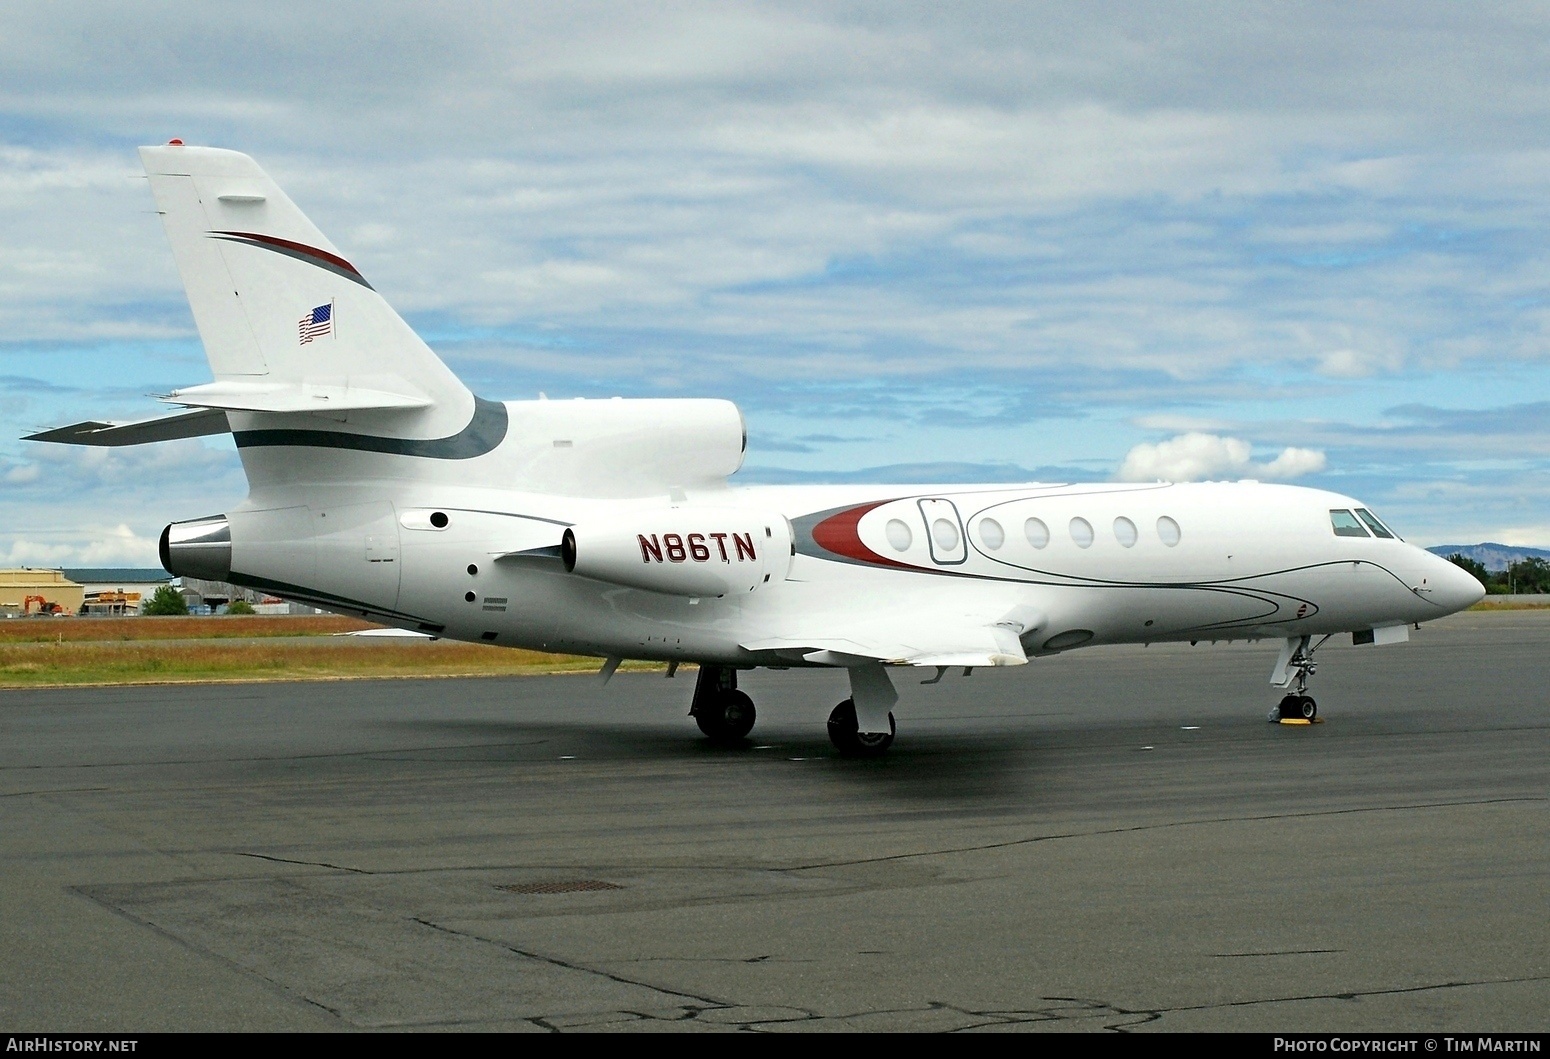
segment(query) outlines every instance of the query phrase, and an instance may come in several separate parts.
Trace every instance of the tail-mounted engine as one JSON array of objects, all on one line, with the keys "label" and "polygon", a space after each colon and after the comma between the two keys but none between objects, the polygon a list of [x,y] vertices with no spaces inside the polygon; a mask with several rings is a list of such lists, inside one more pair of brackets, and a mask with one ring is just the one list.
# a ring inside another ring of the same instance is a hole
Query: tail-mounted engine
[{"label": "tail-mounted engine", "polygon": [[160,559],[164,568],[175,575],[223,582],[230,576],[232,552],[231,527],[225,514],[197,519],[173,523],[164,528],[159,544]]},{"label": "tail-mounted engine", "polygon": [[668,594],[691,597],[718,597],[755,591],[767,583],[784,580],[794,554],[791,528],[783,516],[732,509],[671,508],[605,523],[579,524],[565,530],[560,553],[566,570],[589,579]]}]

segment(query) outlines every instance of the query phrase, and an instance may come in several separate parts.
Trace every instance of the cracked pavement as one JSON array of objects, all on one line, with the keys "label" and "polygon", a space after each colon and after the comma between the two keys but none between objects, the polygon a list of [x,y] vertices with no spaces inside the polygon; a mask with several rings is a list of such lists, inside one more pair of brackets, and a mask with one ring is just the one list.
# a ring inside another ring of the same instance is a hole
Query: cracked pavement
[{"label": "cracked pavement", "polygon": [[0,1023],[30,1031],[256,1029],[805,1031],[1540,1030],[1550,1024],[1550,726],[1543,689],[1550,674],[1550,613],[1468,613],[1421,629],[1407,646],[1326,649],[1317,685],[1324,725],[1299,729],[1264,724],[1272,646],[1095,649],[922,688],[902,673],[898,743],[884,762],[842,761],[828,748],[822,722],[844,688],[838,673],[762,672],[742,678],[761,711],[753,741],[736,751],[708,747],[685,716],[692,680],[623,673],[604,689],[586,677],[5,691],[0,708]]}]

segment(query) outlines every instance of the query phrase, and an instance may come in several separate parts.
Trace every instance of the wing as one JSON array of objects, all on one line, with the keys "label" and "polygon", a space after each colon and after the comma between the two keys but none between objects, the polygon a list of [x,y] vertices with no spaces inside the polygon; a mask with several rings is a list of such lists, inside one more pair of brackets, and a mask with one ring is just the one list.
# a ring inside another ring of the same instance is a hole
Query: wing
[{"label": "wing", "polygon": [[837,622],[832,627],[815,629],[813,634],[756,638],[740,644],[745,650],[774,653],[789,660],[801,660],[822,665],[852,666],[862,661],[879,661],[889,664],[919,666],[1008,666],[1025,664],[1028,660],[1019,637],[1044,625],[1044,617],[1030,608],[1019,607],[1003,617],[980,623],[967,616],[959,620],[880,619]]}]

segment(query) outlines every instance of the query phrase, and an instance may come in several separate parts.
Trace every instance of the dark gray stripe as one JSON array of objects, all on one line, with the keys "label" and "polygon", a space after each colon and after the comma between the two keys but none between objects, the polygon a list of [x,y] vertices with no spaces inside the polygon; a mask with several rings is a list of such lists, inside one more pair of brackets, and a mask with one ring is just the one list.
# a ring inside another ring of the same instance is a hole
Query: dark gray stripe
[{"label": "dark gray stripe", "polygon": [[463,460],[485,455],[499,446],[506,436],[509,426],[508,412],[504,404],[475,396],[475,412],[466,427],[455,435],[438,439],[406,439],[333,431],[282,428],[236,431],[233,435],[238,448],[273,446],[288,446],[344,449],[445,460]]},{"label": "dark gray stripe", "polygon": [[439,634],[446,628],[443,624],[432,622],[417,616],[371,605],[364,602],[280,581],[247,574],[234,570],[229,573],[229,583],[245,587],[260,589],[283,598],[334,611],[346,611],[370,618],[384,619],[393,624],[415,623],[420,631]]}]

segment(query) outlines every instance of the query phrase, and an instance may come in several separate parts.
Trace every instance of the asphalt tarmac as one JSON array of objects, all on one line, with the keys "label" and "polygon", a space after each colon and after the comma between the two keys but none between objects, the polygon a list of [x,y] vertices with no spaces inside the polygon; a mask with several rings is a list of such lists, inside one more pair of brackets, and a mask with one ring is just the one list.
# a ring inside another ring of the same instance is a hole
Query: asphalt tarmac
[{"label": "asphalt tarmac", "polygon": [[0,1031],[493,1029],[1545,1031],[1550,1025],[1550,612],[1467,613],[1423,628],[1405,646],[1326,646],[1314,687],[1324,724],[1300,728],[1266,724],[1273,645],[1093,649],[924,687],[900,672],[899,738],[886,761],[840,760],[823,734],[828,709],[845,694],[843,674],[812,671],[744,675],[761,717],[746,748],[713,749],[685,715],[693,674],[542,677],[0,691]]}]

